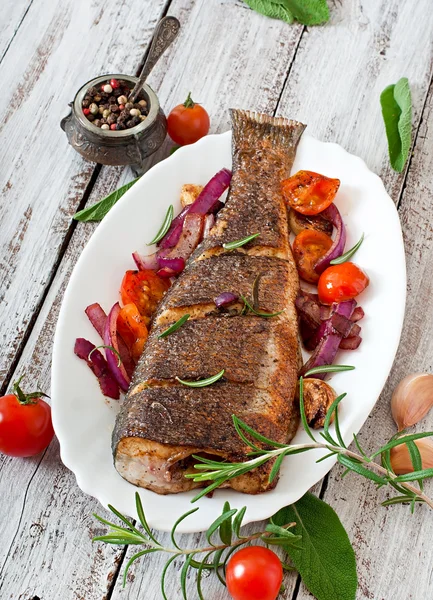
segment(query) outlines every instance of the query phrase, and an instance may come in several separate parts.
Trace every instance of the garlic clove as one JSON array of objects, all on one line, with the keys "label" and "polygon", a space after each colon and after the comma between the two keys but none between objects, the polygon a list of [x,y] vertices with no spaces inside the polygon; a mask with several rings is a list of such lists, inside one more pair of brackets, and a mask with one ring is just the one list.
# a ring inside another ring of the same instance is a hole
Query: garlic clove
[{"label": "garlic clove", "polygon": [[[397,475],[409,473],[414,471],[409,452],[406,444],[402,444],[391,449],[390,454],[390,459],[393,470]],[[430,438],[423,438],[414,441],[419,450],[421,455],[423,469],[433,468],[433,440]]]},{"label": "garlic clove", "polygon": [[395,389],[391,401],[391,408],[393,417],[400,431],[417,423],[427,414],[433,405],[433,375],[426,373],[417,373],[406,376]]}]

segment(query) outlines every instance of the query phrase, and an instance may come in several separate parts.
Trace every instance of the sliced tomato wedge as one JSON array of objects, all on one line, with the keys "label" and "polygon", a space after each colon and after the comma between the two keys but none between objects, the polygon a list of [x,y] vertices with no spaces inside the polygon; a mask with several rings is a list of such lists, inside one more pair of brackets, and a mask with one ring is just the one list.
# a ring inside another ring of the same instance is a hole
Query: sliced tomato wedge
[{"label": "sliced tomato wedge", "polygon": [[144,320],[135,304],[129,303],[124,306],[120,311],[117,321],[117,330],[120,335],[127,345],[134,362],[137,362],[141,355],[148,336],[148,330]]},{"label": "sliced tomato wedge", "polygon": [[319,276],[315,271],[314,267],[317,262],[331,247],[333,243],[331,237],[324,233],[319,231],[305,229],[298,234],[295,239],[293,245],[293,253],[299,275],[303,280],[312,283],[317,283],[319,280]]},{"label": "sliced tomato wedge", "polygon": [[141,316],[150,318],[156,309],[157,305],[170,286],[169,280],[161,278],[153,270],[130,270],[126,272],[122,282],[120,291],[122,302],[125,305],[132,303],[136,306]]},{"label": "sliced tomato wedge", "polygon": [[306,215],[316,215],[323,211],[333,202],[340,185],[340,180],[330,178],[314,172],[301,170],[292,176],[282,182],[282,189],[283,195],[286,201],[291,208],[300,213]]}]

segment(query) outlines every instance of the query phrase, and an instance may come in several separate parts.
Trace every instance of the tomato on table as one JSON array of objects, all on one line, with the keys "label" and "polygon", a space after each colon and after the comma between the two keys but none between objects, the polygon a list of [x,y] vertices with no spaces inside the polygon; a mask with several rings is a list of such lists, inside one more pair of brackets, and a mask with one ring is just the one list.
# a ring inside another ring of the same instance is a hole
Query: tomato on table
[{"label": "tomato on table", "polygon": [[40,397],[47,395],[41,392],[26,394],[21,390],[19,385],[22,378],[13,385],[14,392],[0,398],[0,452],[7,455],[17,457],[26,457],[38,454],[48,446],[54,435],[51,417],[51,407]]},{"label": "tomato on table", "polygon": [[195,103],[191,98],[190,92],[185,102],[176,106],[168,115],[167,122],[168,134],[174,142],[182,146],[194,143],[203,137],[208,133],[210,126],[210,120],[207,111],[199,104]]},{"label": "tomato on table", "polygon": [[283,570],[280,560],[275,553],[268,549],[261,546],[250,546],[242,549],[235,553],[230,559],[227,565],[226,574],[227,589],[234,600],[275,600],[279,593],[281,587],[283,576]]},{"label": "tomato on table", "polygon": [[282,190],[284,198],[291,208],[304,215],[316,215],[323,211],[333,202],[340,185],[340,180],[330,178],[314,172],[301,170],[292,176],[282,182]]},{"label": "tomato on table", "polygon": [[303,280],[312,283],[317,283],[319,280],[319,276],[315,271],[314,267],[318,260],[323,257],[333,244],[331,237],[324,233],[316,230],[305,229],[297,235],[293,243],[293,254],[299,275]]},{"label": "tomato on table", "polygon": [[159,277],[153,270],[130,270],[126,272],[122,282],[120,291],[122,302],[125,305],[132,303],[136,306],[141,316],[147,318],[151,317],[163,296],[170,286],[169,280]]},{"label": "tomato on table", "polygon": [[346,262],[339,265],[330,266],[321,274],[318,284],[318,288],[319,300],[324,304],[331,304],[334,302],[340,302],[352,299],[359,295],[369,284],[369,279],[364,271],[352,262]]},{"label": "tomato on table", "polygon": [[148,336],[148,330],[145,322],[136,305],[132,303],[128,303],[120,311],[117,321],[117,330],[120,335],[126,344],[134,361],[137,362],[141,355]]}]

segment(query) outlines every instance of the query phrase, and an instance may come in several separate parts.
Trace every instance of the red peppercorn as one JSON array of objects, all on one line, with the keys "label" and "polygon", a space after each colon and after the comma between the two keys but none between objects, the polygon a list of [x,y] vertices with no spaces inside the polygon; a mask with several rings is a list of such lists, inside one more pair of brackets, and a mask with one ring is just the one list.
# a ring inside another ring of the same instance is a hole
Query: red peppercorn
[{"label": "red peppercorn", "polygon": [[113,78],[110,80],[110,84],[113,89],[118,89],[120,86],[119,81]]},{"label": "red peppercorn", "polygon": [[86,114],[86,116],[90,114],[90,109],[88,108],[83,108],[83,112],[85,116]]},{"label": "red peppercorn", "polygon": [[126,105],[120,104],[119,107],[120,110],[124,110],[125,106]]},{"label": "red peppercorn", "polygon": [[117,125],[118,124],[114,123],[110,125],[110,129],[114,131],[115,130],[117,129]]}]

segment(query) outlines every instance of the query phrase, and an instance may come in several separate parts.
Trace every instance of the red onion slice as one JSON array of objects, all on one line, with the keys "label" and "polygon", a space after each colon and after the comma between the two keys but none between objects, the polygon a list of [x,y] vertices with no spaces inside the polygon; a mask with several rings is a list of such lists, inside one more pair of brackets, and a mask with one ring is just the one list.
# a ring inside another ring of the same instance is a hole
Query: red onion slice
[{"label": "red onion slice", "polygon": [[172,273],[170,277],[174,274],[180,273],[184,269],[185,265],[185,260],[181,257],[176,257],[172,258],[168,257],[164,258],[165,257],[161,257],[157,259],[161,270],[168,269]]},{"label": "red onion slice", "polygon": [[363,309],[361,308],[363,307],[356,307],[351,317],[351,319],[353,322],[357,322],[362,319],[364,318],[365,314]]},{"label": "red onion slice", "polygon": [[229,292],[222,292],[222,293],[218,295],[218,296],[214,301],[216,306],[219,308],[229,305],[237,301],[238,300],[238,296],[233,293]]},{"label": "red onion slice", "polygon": [[[119,346],[117,331],[117,321],[120,311],[120,306],[118,302],[112,308],[107,318],[104,330],[104,344],[107,346],[112,346],[120,355]],[[106,356],[108,365],[117,382],[122,390],[126,392],[128,389],[130,382],[130,378],[123,364],[119,364],[119,360],[117,354],[108,348],[106,348]]]},{"label": "red onion slice", "polygon": [[343,339],[340,343],[339,349],[352,350],[356,350],[360,345],[362,341],[362,338],[358,335],[356,335]]},{"label": "red onion slice", "polygon": [[343,254],[346,241],[346,232],[344,224],[342,220],[341,215],[337,208],[333,203],[329,207],[319,214],[324,218],[332,222],[332,223],[336,229],[336,235],[333,244],[326,254],[322,258],[317,261],[314,268],[317,273],[320,274],[330,265],[331,260],[335,259]]},{"label": "red onion slice", "polygon": [[[193,213],[191,214],[187,214],[184,221],[182,231],[177,244],[163,260],[183,258],[184,264],[201,241],[205,216]],[[169,266],[166,264],[161,264],[161,259],[159,259],[159,267]]]},{"label": "red onion slice", "polygon": [[203,239],[204,239],[208,236],[210,231],[214,225],[215,223],[215,217],[213,214],[209,214],[205,216],[205,218],[203,232]]},{"label": "red onion slice", "polygon": [[185,207],[177,217],[173,221],[168,232],[159,243],[160,248],[170,248],[175,246],[179,240],[182,230],[183,223],[186,215],[192,213],[203,215],[213,212],[220,209],[219,198],[229,186],[232,174],[228,169],[222,169],[207,183],[199,195],[193,203]]},{"label": "red onion slice", "polygon": [[[100,336],[103,341],[104,339],[104,332],[107,319],[106,313],[98,303],[94,303],[86,308],[85,311],[90,321]],[[123,364],[128,375],[131,378],[135,368],[135,364],[125,343],[121,336],[118,336],[119,351],[122,363]]]},{"label": "red onion slice", "polygon": [[165,268],[162,268],[157,271],[157,275],[164,278],[170,278],[175,277],[178,273],[175,271],[167,267],[163,267]]},{"label": "red onion slice", "polygon": [[[74,353],[81,359],[85,361],[97,378],[102,392],[104,395],[113,399],[118,400],[120,396],[118,384],[111,372],[107,363],[101,352],[89,341],[83,338],[77,338],[74,347]],[[92,351],[92,353],[89,359],[89,355]]]},{"label": "red onion slice", "polygon": [[136,265],[139,270],[157,270],[158,268],[157,252],[147,256],[141,256],[136,250],[132,255],[134,261]]}]

